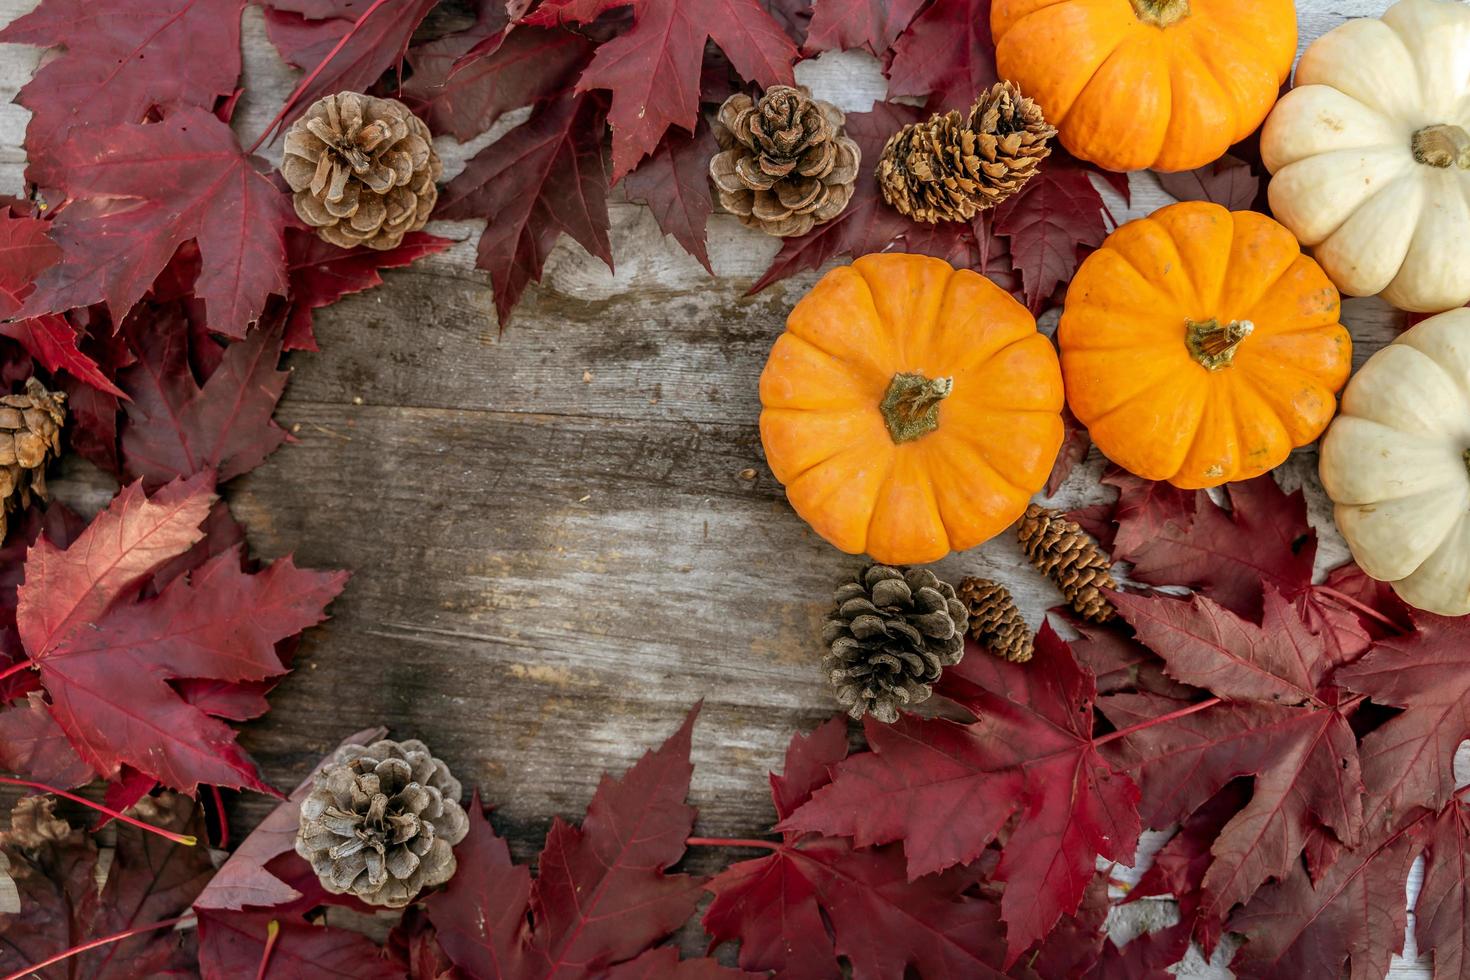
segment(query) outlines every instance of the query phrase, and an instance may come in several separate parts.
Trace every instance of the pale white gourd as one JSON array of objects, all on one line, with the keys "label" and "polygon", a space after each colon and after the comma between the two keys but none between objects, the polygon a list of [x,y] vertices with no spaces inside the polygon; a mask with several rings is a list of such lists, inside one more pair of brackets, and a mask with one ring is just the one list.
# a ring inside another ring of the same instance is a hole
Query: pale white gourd
[{"label": "pale white gourd", "polygon": [[1356,296],[1381,294],[1394,306],[1420,312],[1438,312],[1470,303],[1470,5],[1456,0],[1400,0],[1380,19],[1351,20],[1318,39],[1305,52],[1296,71],[1295,88],[1276,105],[1262,132],[1262,158],[1273,175],[1268,195],[1274,215],[1297,235],[1343,293]]},{"label": "pale white gourd", "polygon": [[1373,578],[1391,583],[1401,597],[1415,607],[1448,616],[1470,614],[1470,310],[1455,310],[1424,321],[1375,354],[1350,382],[1342,398],[1341,411],[1321,443],[1320,479],[1335,506],[1334,517],[1358,564]]}]

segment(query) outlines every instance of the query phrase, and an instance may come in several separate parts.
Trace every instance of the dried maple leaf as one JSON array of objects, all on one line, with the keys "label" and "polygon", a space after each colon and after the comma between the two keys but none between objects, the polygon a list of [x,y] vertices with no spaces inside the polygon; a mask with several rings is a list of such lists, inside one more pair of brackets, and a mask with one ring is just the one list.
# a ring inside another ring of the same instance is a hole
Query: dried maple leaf
[{"label": "dried maple leaf", "polygon": [[714,274],[707,252],[707,221],[713,210],[708,167],[710,159],[719,149],[709,126],[701,119],[694,135],[671,131],[648,158],[623,180],[623,187],[630,200],[647,204],[662,231],[671,236],[710,273]]},{"label": "dried maple leaf", "polygon": [[837,765],[835,779],[779,827],[851,837],[859,848],[902,840],[911,878],[975,860],[1015,817],[994,878],[1007,884],[1000,908],[1007,927],[1007,966],[1079,906],[1099,856],[1123,862],[1131,861],[1139,832],[1138,786],[1104,759],[1092,735],[1095,682],[1048,624],[1038,634],[1034,661],[1024,666],[1010,664],[972,647],[961,664],[947,671],[939,692],[977,717],[973,724],[906,716],[892,726],[870,723],[865,727],[872,751]]},{"label": "dried maple leaf", "polygon": [[47,222],[30,217],[13,215],[8,209],[0,209],[0,322],[0,334],[16,340],[49,372],[65,371],[88,386],[115,395],[120,393],[94,361],[79,350],[77,332],[64,317],[52,313],[16,321],[8,319],[21,307],[36,278],[60,257],[60,250],[46,235]]},{"label": "dried maple leaf", "polygon": [[[0,42],[66,47],[65,53],[44,65],[22,89],[16,100],[33,112],[25,140],[33,180],[50,187],[55,165],[75,159],[78,148],[64,146],[72,129],[96,124],[141,123],[151,110],[191,106],[206,110],[234,91],[241,70],[240,21],[244,0],[47,0],[0,31]],[[90,143],[100,138],[89,134],[76,140]]]},{"label": "dried maple leaf", "polygon": [[749,291],[753,294],[797,272],[818,269],[832,259],[845,254],[855,258],[865,254],[891,250],[927,254],[943,258],[955,265],[988,273],[990,265],[977,237],[976,225],[958,223],[923,225],[908,220],[882,200],[874,168],[884,145],[894,131],[924,116],[922,112],[910,106],[884,102],[875,104],[871,112],[847,114],[846,133],[858,144],[864,161],[851,201],[841,214],[802,236],[785,239],[771,265]]},{"label": "dried maple leaf", "polygon": [[119,374],[119,381],[132,400],[125,406],[128,421],[120,434],[124,472],[152,489],[175,479],[212,471],[221,483],[254,469],[289,437],[271,418],[290,375],[277,369],[282,351],[282,324],[263,325],[226,349],[219,365],[201,387],[195,380],[189,362],[188,333],[181,322],[156,323],[135,339],[137,363]]},{"label": "dried maple leaf", "polygon": [[1061,284],[1070,281],[1086,252],[1101,245],[1107,233],[1107,208],[1092,178],[1095,171],[1057,147],[1036,174],[1018,194],[996,207],[994,215],[994,233],[1009,239],[1011,261],[1022,279],[1024,303],[1034,311],[1040,311]]},{"label": "dried maple leaf", "polygon": [[[0,840],[21,894],[22,912],[15,916],[0,915],[0,970],[31,975],[25,968],[87,941],[168,920],[183,913],[214,871],[207,848],[186,846],[120,822],[116,827],[116,843],[100,892],[97,885],[98,849],[90,837],[79,830],[51,839],[34,834],[3,833]],[[179,947],[190,935],[157,929],[80,953],[45,975],[89,980],[129,980],[144,976],[160,976],[189,967],[190,957]],[[149,801],[148,821],[171,831],[188,831],[202,837],[204,821],[191,801],[171,794]],[[39,801],[24,801],[23,806],[34,806]]]},{"label": "dried maple leaf", "polygon": [[1142,817],[1146,826],[1161,828],[1180,822],[1237,777],[1254,776],[1252,800],[1226,823],[1210,849],[1214,859],[1204,877],[1201,915],[1221,920],[1232,907],[1249,899],[1268,878],[1285,876],[1296,865],[1312,831],[1319,825],[1329,828],[1342,842],[1355,847],[1362,831],[1362,785],[1356,739],[1345,715],[1349,709],[1326,692],[1301,707],[1255,702],[1189,704],[1149,695],[1115,695],[1100,702],[1107,717],[1130,733],[1107,747],[1108,756],[1137,779],[1143,791]]},{"label": "dried maple leaf", "polygon": [[269,294],[286,292],[284,233],[291,212],[288,200],[241,151],[229,127],[204,110],[186,107],[170,114],[160,123],[93,127],[56,150],[60,182],[73,202],[60,211],[50,227],[53,240],[62,247],[62,258],[43,273],[18,316],[39,316],[105,300],[115,319],[121,319],[143,295],[182,244],[197,239],[204,262],[195,290],[207,307],[210,328],[227,336],[243,337],[249,324],[259,317]]},{"label": "dried maple leaf", "polygon": [[1378,641],[1362,660],[1337,672],[1335,682],[1348,690],[1367,695],[1377,703],[1405,710],[1362,738],[1363,778],[1370,790],[1386,798],[1388,814],[1402,815],[1418,805],[1437,810],[1447,804],[1457,787],[1453,760],[1460,743],[1470,737],[1470,625],[1463,620],[1414,612],[1415,632]]},{"label": "dried maple leaf", "polygon": [[155,598],[132,601],[159,566],[195,545],[214,500],[208,475],[168,485],[149,499],[138,484],[126,488],[65,551],[41,538],[28,554],[17,612],[19,635],[49,697],[50,711],[81,757],[105,778],[116,775],[124,763],[174,788],[192,792],[200,782],[266,790],[228,727],[185,701],[167,683],[168,678],[203,678],[227,681],[263,680],[284,673],[274,644],[322,620],[324,607],[344,586],[346,575],[300,571],[286,558],[253,576],[240,571],[238,555],[227,553],[206,563],[187,578],[177,578]]},{"label": "dried maple leaf", "polygon": [[[403,89],[402,99],[422,117],[436,134],[447,132],[463,143],[488,130],[502,114],[517,108],[546,101],[569,89],[592,56],[594,43],[571,31],[523,26],[507,32],[497,19],[483,20],[464,32],[448,36],[409,50],[408,60],[415,72]],[[475,57],[475,47],[490,42],[488,51]]]},{"label": "dried maple leaf", "polygon": [[[935,977],[999,978],[1001,928],[994,904],[964,895],[972,876],[953,872],[908,881],[902,854],[896,846],[857,851],[845,840],[787,831],[769,856],[734,864],[707,884],[715,897],[701,920],[716,942],[739,941],[739,964],[747,970],[770,970],[787,979],[843,975],[837,957],[846,959],[856,980],[877,980],[904,975],[911,968]],[[808,736],[794,735],[786,754],[785,775],[771,774],[772,796],[778,818],[790,817],[831,781],[829,770],[847,756],[846,721],[837,717]]]},{"label": "dried maple leaf", "polygon": [[503,327],[530,281],[539,280],[548,254],[563,232],[612,267],[606,195],[608,186],[602,147],[605,113],[598,97],[565,95],[537,109],[530,119],[478,153],[446,188],[439,209],[440,216],[453,219],[482,218],[488,222],[478,244],[477,265],[490,273],[500,323]]},{"label": "dried maple leaf", "polygon": [[916,18],[894,45],[892,61],[885,72],[889,80],[888,97],[909,96],[927,97],[930,108],[940,112],[954,109],[967,110],[977,97],[998,80],[994,58],[994,45],[990,32],[990,0],[937,0]]},{"label": "dried maple leaf", "polygon": [[278,933],[270,951],[266,976],[328,978],[344,980],[403,980],[407,967],[361,933],[311,924],[295,917],[277,916],[269,912],[246,913],[199,909],[199,967],[204,980],[235,980],[256,975],[266,957],[268,928],[275,922]]},{"label": "dried maple leaf", "polygon": [[578,90],[607,89],[613,93],[608,119],[613,130],[612,153],[614,183],[633,170],[638,161],[655,149],[671,124],[692,133],[698,117],[701,69],[706,40],[714,40],[743,78],[765,87],[794,83],[792,67],[798,53],[793,43],[757,0],[641,0],[635,7],[633,27],[597,47],[596,55],[578,81]]},{"label": "dried maple leaf", "polygon": [[1260,194],[1262,181],[1246,162],[1230,156],[1226,156],[1197,170],[1177,173],[1156,173],[1159,183],[1166,192],[1179,201],[1206,201],[1218,204],[1234,211],[1253,209]]},{"label": "dried maple leaf", "polygon": [[692,769],[689,759],[692,728],[699,711],[697,705],[676,733],[657,750],[646,753],[620,780],[605,775],[594,795],[580,829],[555,819],[539,860],[539,874],[533,882],[528,868],[512,864],[506,844],[494,834],[476,799],[470,807],[470,834],[456,849],[459,869],[444,890],[429,897],[425,904],[444,950],[459,969],[470,976],[519,980],[601,976],[606,969],[635,960],[693,915],[703,881],[693,876],[665,874],[683,855],[695,811],[685,803]]},{"label": "dried maple leaf", "polygon": [[878,56],[883,56],[924,5],[925,0],[815,0],[812,7],[812,18],[804,48],[808,54],[828,50],[849,50],[861,47]]},{"label": "dried maple leaf", "polygon": [[1300,861],[1280,881],[1266,886],[1230,920],[1230,929],[1245,933],[1247,938],[1230,966],[1241,980],[1271,980],[1282,977],[1340,977],[1350,962],[1352,978],[1386,977],[1394,952],[1401,950],[1407,916],[1405,895],[1409,871],[1419,849],[1411,824],[1346,854],[1314,883]]}]

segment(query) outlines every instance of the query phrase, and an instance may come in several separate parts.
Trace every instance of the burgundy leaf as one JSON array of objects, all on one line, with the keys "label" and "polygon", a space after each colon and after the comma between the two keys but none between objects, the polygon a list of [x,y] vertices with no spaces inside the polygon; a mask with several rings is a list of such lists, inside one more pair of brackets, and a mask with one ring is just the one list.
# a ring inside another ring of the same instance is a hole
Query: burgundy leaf
[{"label": "burgundy leaf", "polygon": [[694,136],[679,132],[669,132],[656,150],[622,181],[629,200],[647,204],[663,233],[671,236],[708,271],[713,274],[707,250],[707,221],[713,209],[708,168],[710,159],[719,149],[709,125],[701,119]]},{"label": "burgundy leaf", "polygon": [[812,19],[804,50],[809,54],[833,49],[849,50],[861,47],[878,56],[885,54],[923,6],[925,0],[814,0]]},{"label": "burgundy leaf", "polygon": [[994,45],[990,32],[990,0],[935,0],[911,25],[894,46],[894,57],[886,72],[889,80],[888,97],[909,96],[927,97],[931,108],[940,111],[955,109],[967,111],[976,98],[998,80],[994,58]]},{"label": "burgundy leaf", "polygon": [[1205,201],[1221,205],[1232,211],[1251,210],[1260,192],[1261,182],[1247,162],[1227,156],[1196,170],[1177,173],[1157,173],[1158,180],[1165,191],[1179,201]]},{"label": "burgundy leaf", "polygon": [[310,977],[316,980],[403,980],[405,965],[388,958],[387,954],[363,934],[347,930],[311,925],[298,919],[274,917],[270,912],[253,913],[199,910],[200,955],[199,966],[204,980],[234,980],[254,976],[265,956],[268,926],[275,921],[279,932],[270,954],[268,976]]}]

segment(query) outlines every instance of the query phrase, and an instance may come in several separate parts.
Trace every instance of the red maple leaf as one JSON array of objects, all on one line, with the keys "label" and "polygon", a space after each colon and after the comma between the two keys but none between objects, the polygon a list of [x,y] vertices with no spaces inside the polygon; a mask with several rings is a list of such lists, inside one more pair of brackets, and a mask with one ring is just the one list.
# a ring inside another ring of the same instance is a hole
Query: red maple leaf
[{"label": "red maple leaf", "polygon": [[809,54],[832,49],[849,50],[861,47],[878,56],[883,56],[924,5],[925,0],[814,0],[812,18],[804,49]]},{"label": "red maple leaf", "polygon": [[1156,173],[1158,180],[1165,191],[1179,201],[1206,201],[1218,204],[1234,211],[1253,209],[1260,194],[1262,182],[1246,162],[1228,155],[1197,170],[1175,173]]},{"label": "red maple leaf", "polygon": [[267,935],[273,924],[277,933],[270,950],[267,976],[319,978],[323,980],[403,980],[407,965],[393,958],[363,934],[346,929],[336,929],[269,912],[231,913],[202,909],[197,911],[199,930],[199,967],[204,980],[238,980],[256,975],[266,961]]},{"label": "red maple leaf", "polygon": [[1237,777],[1254,776],[1252,800],[1226,824],[1210,849],[1214,858],[1203,880],[1202,914],[1210,920],[1223,918],[1232,907],[1249,899],[1268,878],[1286,876],[1297,863],[1311,833],[1318,825],[1327,827],[1349,846],[1356,846],[1362,827],[1362,785],[1356,740],[1341,705],[1329,693],[1300,707],[1250,702],[1189,704],[1149,695],[1115,695],[1100,702],[1109,719],[1130,733],[1108,746],[1108,756],[1137,779],[1143,791],[1142,817],[1146,826],[1161,828],[1180,822]]},{"label": "red maple leaf", "polygon": [[1022,280],[1024,302],[1034,311],[1039,311],[1060,285],[1071,280],[1086,252],[1101,245],[1107,233],[1106,206],[1092,179],[1095,170],[1056,148],[1037,173],[1017,195],[999,205],[994,212],[994,233],[1009,239],[1011,261]]},{"label": "red maple leaf", "polygon": [[631,5],[635,0],[543,0],[535,9],[521,19],[521,23],[550,27],[573,23],[590,23],[606,12]]},{"label": "red maple leaf", "polygon": [[[7,835],[0,834],[0,841],[21,894],[22,914],[0,917],[0,970],[31,976],[29,967],[84,942],[175,918],[184,912],[214,871],[207,848],[186,846],[120,822],[116,827],[115,846],[99,892],[98,846],[80,830],[36,848],[22,847]],[[45,975],[91,980],[119,980],[170,975],[176,970],[188,970],[191,958],[180,944],[187,934],[151,930],[82,952]],[[174,832],[189,832],[203,838],[203,818],[191,801],[173,794],[155,799],[150,817],[152,823]]]},{"label": "red maple leaf", "polygon": [[150,110],[191,106],[206,110],[235,90],[241,67],[240,19],[245,0],[47,0],[0,31],[0,41],[44,46],[65,45],[66,52],[43,66],[16,99],[33,112],[25,140],[33,179],[50,187],[56,167],[75,157],[76,149],[64,147],[69,130],[88,125],[143,122]]},{"label": "red maple leaf", "polygon": [[[707,884],[715,897],[701,920],[716,942],[739,941],[739,964],[749,970],[773,970],[782,978],[840,976],[838,956],[846,959],[856,980],[873,980],[904,975],[910,967],[935,977],[999,978],[1001,930],[995,905],[963,894],[974,876],[957,872],[908,880],[901,851],[895,846],[859,851],[845,840],[787,831],[771,855],[733,865]],[[784,775],[771,774],[772,796],[778,818],[788,818],[830,782],[829,770],[847,756],[846,721],[837,717],[808,736],[795,735],[787,751]]]},{"label": "red maple leaf", "polygon": [[1402,814],[1419,805],[1437,810],[1448,802],[1457,787],[1453,760],[1460,743],[1470,737],[1470,625],[1461,620],[1414,612],[1415,632],[1379,641],[1363,659],[1337,673],[1334,681],[1348,690],[1367,695],[1377,703],[1405,710],[1362,738],[1363,778],[1369,789],[1387,799],[1389,813]]},{"label": "red maple leaf", "polygon": [[875,252],[898,251],[934,255],[961,267],[990,271],[975,225],[949,222],[931,226],[912,222],[883,201],[875,175],[876,162],[891,133],[924,116],[922,112],[910,106],[884,102],[875,104],[871,112],[847,114],[846,133],[859,145],[863,162],[851,201],[841,214],[802,236],[786,239],[768,269],[750,289],[751,295],[797,272],[817,269],[840,255],[855,257]]},{"label": "red maple leaf", "polygon": [[671,131],[648,158],[623,180],[623,187],[630,201],[646,203],[662,231],[672,237],[713,275],[707,249],[707,223],[713,208],[709,176],[709,160],[719,149],[709,126],[701,119],[694,135]]},{"label": "red maple leaf", "polygon": [[9,705],[0,710],[0,769],[55,787],[71,788],[90,782],[94,775],[93,769],[79,758],[63,731],[50,714],[41,693],[32,690],[23,703]]},{"label": "red maple leaf", "polygon": [[54,314],[16,320],[7,319],[20,309],[36,278],[60,257],[60,250],[46,235],[47,223],[35,218],[15,215],[0,207],[0,321],[0,333],[19,342],[49,371],[66,371],[84,384],[114,395],[120,393],[95,362],[79,350],[77,332],[64,317]]},{"label": "red maple leaf", "polygon": [[1088,431],[1076,418],[1068,407],[1064,406],[1062,414],[1065,434],[1063,444],[1045,488],[1045,494],[1053,497],[1070,476],[1074,469],[1085,460],[1092,446],[1092,442]]},{"label": "red maple leaf", "polygon": [[187,108],[175,111],[160,123],[93,127],[56,150],[60,183],[73,202],[60,211],[50,226],[52,237],[62,249],[62,259],[43,273],[18,316],[37,316],[105,300],[115,319],[121,319],[145,293],[182,244],[196,239],[204,261],[195,289],[207,308],[210,328],[231,337],[243,337],[249,324],[259,317],[269,294],[286,292],[283,232],[291,214],[288,200],[240,150],[229,127],[203,109]]},{"label": "red maple leaf", "polygon": [[444,251],[452,245],[453,241],[422,232],[407,233],[398,247],[384,251],[361,246],[346,250],[329,244],[313,233],[293,228],[287,230],[286,240],[291,311],[285,327],[284,350],[318,350],[313,330],[313,311],[332,304],[345,295],[363,291],[381,284],[381,270],[408,266],[425,256]]},{"label": "red maple leaf", "polygon": [[[403,89],[403,100],[419,114],[435,133],[449,133],[463,143],[488,130],[506,112],[554,98],[571,87],[592,56],[593,42],[572,31],[524,26],[507,32],[499,18],[481,20],[472,28],[411,49],[407,57],[415,72]],[[475,54],[480,45],[487,47],[483,54]]]},{"label": "red maple leaf", "polygon": [[119,380],[132,399],[126,406],[127,420],[121,436],[123,467],[131,478],[141,478],[150,490],[175,479],[212,471],[222,483],[256,467],[289,437],[271,418],[290,375],[277,369],[282,350],[282,324],[257,327],[244,340],[228,345],[218,366],[201,387],[195,379],[189,361],[189,337],[184,324],[176,320],[157,322],[135,339],[138,363],[120,373]]},{"label": "red maple leaf", "polygon": [[477,797],[469,808],[470,832],[456,850],[459,869],[444,890],[428,898],[425,904],[444,950],[459,969],[469,976],[518,980],[603,976],[607,968],[638,961],[652,945],[679,927],[694,911],[703,879],[665,872],[682,858],[695,813],[685,802],[692,770],[689,760],[692,728],[699,711],[697,706],[661,748],[649,752],[620,779],[603,776],[580,828],[555,819],[539,860],[539,874],[533,882],[528,868],[512,864],[506,845],[485,820]]},{"label": "red maple leaf", "polygon": [[539,281],[547,256],[563,231],[612,268],[606,195],[608,186],[602,147],[604,113],[598,97],[566,95],[537,109],[530,119],[478,153],[446,188],[439,207],[440,216],[451,219],[484,218],[488,223],[479,241],[476,264],[490,273],[500,323],[503,327],[530,281]]},{"label": "red maple leaf", "polygon": [[998,80],[994,58],[994,45],[990,32],[990,0],[937,0],[918,16],[893,46],[893,60],[886,70],[889,81],[888,97],[909,96],[927,97],[931,108],[937,111],[967,110],[977,97]]},{"label": "red maple leaf", "polygon": [[239,555],[228,552],[170,583],[156,598],[133,600],[159,566],[193,546],[204,534],[199,528],[215,500],[208,475],[170,484],[149,499],[137,483],[124,490],[65,551],[40,539],[27,556],[17,612],[19,635],[49,697],[49,710],[81,757],[104,777],[115,776],[124,763],[168,785],[191,793],[200,782],[266,790],[228,727],[183,700],[167,682],[169,678],[202,678],[229,681],[263,680],[284,673],[274,644],[322,620],[324,607],[344,587],[346,575],[301,571],[285,558],[255,576],[241,572]]},{"label": "red maple leaf", "polygon": [[791,68],[798,54],[793,43],[757,0],[639,0],[631,28],[599,46],[592,61],[580,78],[577,90],[607,89],[612,91],[612,105],[608,116],[613,132],[613,183],[617,182],[658,145],[668,127],[674,124],[692,134],[698,117],[701,69],[706,40],[714,40],[741,76],[764,87],[795,83]]},{"label": "red maple leaf", "polygon": [[1038,635],[1035,660],[1023,668],[987,655],[972,644],[962,664],[947,671],[939,692],[977,717],[973,724],[908,716],[891,726],[871,723],[865,727],[872,751],[838,765],[835,780],[779,827],[852,837],[859,848],[902,840],[911,878],[975,860],[1015,817],[994,879],[1007,883],[1000,909],[1007,926],[1007,965],[1050,931],[1060,918],[1076,910],[1092,877],[1097,856],[1130,862],[1139,832],[1138,787],[1102,757],[1092,735],[1093,676],[1079,666],[1063,642],[1047,624]]},{"label": "red maple leaf", "polygon": [[1415,934],[1420,952],[1432,952],[1435,978],[1463,977],[1470,968],[1470,811],[1460,793],[1432,819],[1421,820],[1420,835],[1425,847],[1426,862],[1424,879],[1415,907],[1416,928]]}]

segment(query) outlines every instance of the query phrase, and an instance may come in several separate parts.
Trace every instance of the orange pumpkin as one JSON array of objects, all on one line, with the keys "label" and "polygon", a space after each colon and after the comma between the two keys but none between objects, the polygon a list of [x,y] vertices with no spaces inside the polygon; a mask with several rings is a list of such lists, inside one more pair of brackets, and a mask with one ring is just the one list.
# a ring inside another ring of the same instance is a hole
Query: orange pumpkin
[{"label": "orange pumpkin", "polygon": [[767,460],[797,513],[835,547],[893,565],[930,562],[989,539],[1014,522],[1046,480],[1063,440],[1061,375],[1055,352],[1025,308],[987,278],[931,257],[902,253],[865,256],[824,276],[793,309],[762,373],[760,427]]},{"label": "orange pumpkin", "polygon": [[1230,146],[1251,134],[1265,120],[1290,72],[1298,41],[1293,0],[994,0],[991,17],[999,73],[1040,103],[1068,151],[1109,170],[1191,170],[1220,158]]},{"label": "orange pumpkin", "polygon": [[1218,205],[1196,202],[1172,205],[1118,229],[1083,264],[1070,286],[1058,333],[1068,404],[1105,455],[1136,475],[1186,488],[1204,488],[1261,475],[1285,461],[1292,449],[1317,439],[1331,419],[1351,366],[1351,339],[1340,323],[1340,295],[1317,263],[1303,254],[1293,234],[1269,217],[1252,212],[1230,212]]}]

